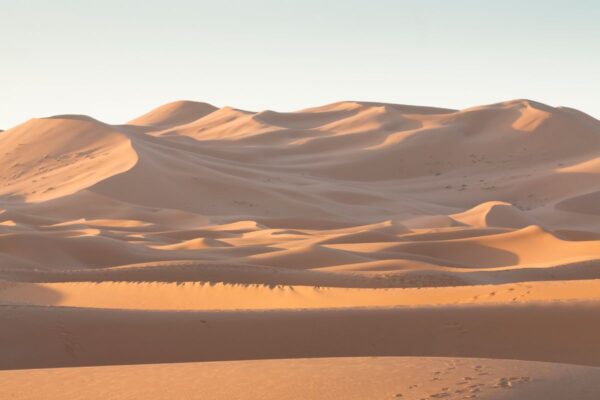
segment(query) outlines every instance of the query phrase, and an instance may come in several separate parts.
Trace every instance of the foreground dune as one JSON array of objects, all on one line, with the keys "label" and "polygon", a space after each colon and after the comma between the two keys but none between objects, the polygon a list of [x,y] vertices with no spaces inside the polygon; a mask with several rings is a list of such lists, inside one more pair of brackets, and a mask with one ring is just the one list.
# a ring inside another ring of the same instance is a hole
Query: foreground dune
[{"label": "foreground dune", "polygon": [[[547,363],[484,359],[387,357],[383,358],[340,358],[246,361],[105,367],[47,369],[0,372],[0,378],[8,384],[0,386],[0,396],[17,400],[34,399],[97,399],[105,398],[122,399],[142,398],[149,399],[177,398],[182,399],[343,399],[465,399],[474,398],[491,400],[496,399],[561,400],[566,399],[595,400],[600,389],[600,368]],[[60,381],[69,385],[56,385]]]},{"label": "foreground dune", "polygon": [[[14,395],[18,382],[28,381],[19,398],[60,397],[52,379],[68,379],[95,398],[114,374],[126,376],[132,386],[117,390],[124,399],[140,393],[142,376],[168,376],[169,385],[188,394],[201,384],[211,398],[389,398],[400,394],[405,398],[598,398],[600,318],[600,121],[578,111],[527,100],[517,100],[460,110],[364,102],[342,102],[296,112],[250,111],[186,101],[166,104],[123,125],[109,125],[87,116],[69,115],[33,119],[0,134],[0,359],[1,372],[15,384],[0,385],[0,394]],[[474,362],[496,370],[483,385],[462,392],[452,372],[444,383],[428,376],[441,365],[455,365],[460,374]],[[260,378],[260,371],[275,377],[263,388],[248,383]],[[112,367],[35,371],[30,368],[102,366]],[[364,384],[346,385],[343,380],[360,372]],[[415,358],[345,359],[361,356],[399,356]],[[290,371],[294,371],[303,378],[290,384]],[[297,360],[312,357],[335,357],[327,360]],[[219,362],[177,365],[173,362]],[[586,365],[539,364],[532,361]],[[202,376],[196,382],[187,373]],[[169,365],[124,366],[153,363]]]}]

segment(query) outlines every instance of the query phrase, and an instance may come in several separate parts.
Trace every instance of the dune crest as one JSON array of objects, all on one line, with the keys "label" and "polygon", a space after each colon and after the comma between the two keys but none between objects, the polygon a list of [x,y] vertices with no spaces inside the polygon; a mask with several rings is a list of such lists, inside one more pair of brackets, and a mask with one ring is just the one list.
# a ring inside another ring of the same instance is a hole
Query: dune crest
[{"label": "dune crest", "polygon": [[520,229],[535,224],[533,220],[528,218],[526,214],[511,204],[506,202],[496,201],[490,201],[479,205],[465,212],[457,214],[451,215],[454,220],[471,226],[485,228],[491,227],[510,228]]},{"label": "dune crest", "polygon": [[0,137],[0,145],[4,154],[0,160],[2,172],[0,176],[0,195],[4,199],[31,202],[42,202],[69,195],[85,189],[103,180],[126,171],[133,167],[137,161],[137,155],[128,136],[110,126],[88,117],[74,116],[59,116],[46,119],[34,119],[5,132]]},{"label": "dune crest", "polygon": [[134,125],[145,126],[155,128],[167,128],[191,122],[201,118],[218,109],[207,103],[188,101],[176,101],[159,107],[143,115],[128,122],[128,124]]}]

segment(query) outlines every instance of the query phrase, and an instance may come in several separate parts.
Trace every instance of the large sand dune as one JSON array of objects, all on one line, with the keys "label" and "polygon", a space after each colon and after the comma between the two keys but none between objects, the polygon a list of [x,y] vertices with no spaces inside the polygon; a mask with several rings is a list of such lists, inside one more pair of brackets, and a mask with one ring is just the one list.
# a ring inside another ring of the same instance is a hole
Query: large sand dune
[{"label": "large sand dune", "polygon": [[[254,112],[187,101],[166,104],[123,125],[110,125],[86,116],[70,115],[34,119],[0,133],[0,348],[0,369],[15,369],[210,361],[218,364],[202,364],[1,372],[0,381],[32,382],[32,387],[19,393],[0,383],[0,394],[9,393],[18,398],[37,398],[36,389],[53,386],[50,379],[74,379],[89,372],[100,383],[119,373],[129,377],[131,397],[143,390],[143,376],[169,375],[176,386],[193,388],[196,383],[179,375],[190,372],[206,382],[231,367],[226,393],[208,388],[209,398],[314,398],[389,398],[401,393],[403,398],[558,398],[552,376],[584,392],[572,398],[600,398],[595,367],[600,367],[600,151],[600,121],[578,111],[522,99],[461,110],[361,102],[344,102],[288,113],[269,111]],[[443,363],[474,363],[461,357],[480,357],[491,368],[489,389],[469,392],[425,382],[425,375]],[[311,388],[282,389],[292,384],[290,374],[278,375],[261,389],[247,384],[259,375],[294,367]],[[379,386],[330,386],[331,382],[354,374],[387,382]],[[411,358],[362,361],[338,358],[358,356],[456,357],[448,360]],[[240,360],[339,357],[328,361],[234,361]],[[91,397],[99,397],[103,385],[80,382]],[[395,382],[391,374],[405,374],[413,366],[410,379]],[[405,386],[416,380],[421,391],[410,392]],[[586,368],[527,361],[582,364]],[[61,391],[43,390],[51,398],[61,398]],[[519,383],[510,377],[529,376]]]}]

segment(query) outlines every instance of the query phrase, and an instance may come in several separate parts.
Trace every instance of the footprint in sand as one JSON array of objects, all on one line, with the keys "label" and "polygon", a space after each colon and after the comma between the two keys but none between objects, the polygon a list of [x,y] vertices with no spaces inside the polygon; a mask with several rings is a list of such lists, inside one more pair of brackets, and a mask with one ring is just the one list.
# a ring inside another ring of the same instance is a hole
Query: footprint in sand
[{"label": "footprint in sand", "polygon": [[492,387],[496,388],[511,389],[518,384],[527,383],[527,382],[531,382],[531,378],[526,376],[527,377],[504,377],[500,378],[496,384]]}]

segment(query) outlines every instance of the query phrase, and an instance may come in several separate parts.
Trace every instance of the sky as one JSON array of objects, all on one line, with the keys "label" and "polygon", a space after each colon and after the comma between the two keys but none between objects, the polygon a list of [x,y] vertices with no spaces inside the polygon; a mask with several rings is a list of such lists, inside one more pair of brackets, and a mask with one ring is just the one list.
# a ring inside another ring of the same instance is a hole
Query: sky
[{"label": "sky", "polygon": [[152,0],[0,0],[0,129],[6,129],[32,118],[61,114],[86,114],[109,123],[123,123],[164,103],[185,99],[251,110],[292,111],[342,100],[359,100],[445,107],[458,109],[523,97],[555,106],[570,106],[600,119],[600,1],[508,0],[339,0],[256,0],[252,1]]}]

